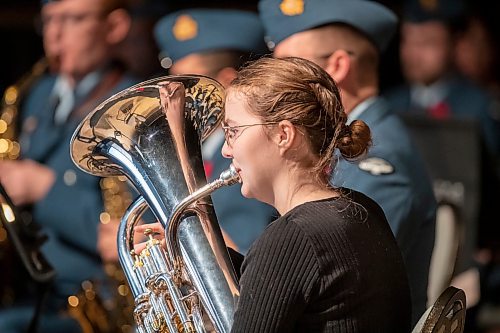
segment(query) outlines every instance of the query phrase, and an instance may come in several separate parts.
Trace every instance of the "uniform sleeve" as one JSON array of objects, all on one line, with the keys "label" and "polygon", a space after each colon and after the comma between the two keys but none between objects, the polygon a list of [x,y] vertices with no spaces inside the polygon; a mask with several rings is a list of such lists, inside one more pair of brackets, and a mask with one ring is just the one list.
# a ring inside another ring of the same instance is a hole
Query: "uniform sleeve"
[{"label": "uniform sleeve", "polygon": [[[63,168],[65,162],[56,166],[56,180],[53,186],[44,199],[37,203],[34,208],[34,218],[45,227],[50,228],[60,239],[73,246],[82,250],[92,253],[97,253],[97,227],[99,223],[99,215],[103,210],[102,199],[99,186],[99,178],[93,176],[87,175],[73,167]],[[71,170],[75,176],[75,183],[68,183],[67,178],[68,170]]]},{"label": "uniform sleeve", "polygon": [[297,318],[300,318],[310,300],[311,291],[318,279],[318,264],[312,247],[309,241],[294,223],[277,223],[282,221],[276,221],[265,233],[252,247],[244,261],[240,283],[240,296],[231,332],[286,332],[293,331]]}]

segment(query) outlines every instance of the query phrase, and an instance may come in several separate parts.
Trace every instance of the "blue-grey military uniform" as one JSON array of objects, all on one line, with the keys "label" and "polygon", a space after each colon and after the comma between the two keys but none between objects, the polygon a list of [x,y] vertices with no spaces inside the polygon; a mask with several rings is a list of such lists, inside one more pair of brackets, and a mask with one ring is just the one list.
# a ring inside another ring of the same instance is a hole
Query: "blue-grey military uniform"
[{"label": "blue-grey military uniform", "polygon": [[354,164],[343,159],[339,160],[336,170],[332,177],[332,181],[335,186],[342,186],[354,189],[366,194],[376,201],[383,208],[384,212],[400,246],[405,262],[412,294],[413,312],[423,313],[426,305],[427,285],[431,255],[434,244],[436,203],[434,197],[430,181],[422,161],[406,129],[400,120],[390,109],[386,101],[378,97],[358,118],[369,125],[372,135],[373,145],[367,156]]},{"label": "blue-grey military uniform", "polygon": [[[45,197],[33,205],[33,218],[42,228],[48,239],[40,249],[56,272],[55,280],[51,286],[39,325],[39,332],[80,332],[79,325],[60,310],[65,310],[67,297],[80,291],[82,281],[87,280],[103,281],[105,276],[100,257],[97,251],[97,228],[99,221],[99,214],[104,210],[98,178],[87,174],[79,170],[72,161],[70,155],[70,139],[77,126],[87,113],[112,94],[131,86],[136,81],[120,74],[107,91],[94,97],[87,96],[81,101],[86,103],[82,113],[73,112],[65,122],[57,125],[54,121],[54,102],[53,90],[57,77],[47,75],[37,82],[27,97],[21,114],[23,121],[21,137],[22,158],[35,160],[51,168],[56,174],[56,181]],[[22,300],[22,305],[0,310],[0,332],[5,333],[24,331],[28,325],[33,313],[34,300]]]},{"label": "blue-grey military uniform", "polygon": [[[467,119],[473,119],[477,120],[480,126],[484,142],[489,152],[495,156],[500,156],[500,122],[492,117],[493,100],[487,93],[464,78],[457,75],[445,78],[442,82],[441,89],[445,90],[445,94],[440,102],[441,106],[448,108],[450,113],[449,117]],[[408,84],[393,89],[385,95],[394,110],[399,113],[427,116],[431,116],[427,109],[414,104],[411,97],[411,88]]]},{"label": "blue-grey military uniform", "polygon": [[[374,144],[368,154],[357,163],[353,163],[340,159],[332,176],[332,183],[336,186],[344,186],[361,192],[372,198],[383,208],[388,221],[402,251],[408,273],[412,296],[413,316],[414,324],[426,307],[428,278],[431,255],[434,243],[436,204],[430,181],[425,171],[425,167],[404,126],[390,110],[386,102],[380,98],[372,97],[367,107],[357,116],[351,117],[365,121],[371,129]],[[353,27],[368,39],[381,53],[385,49],[396,30],[397,18],[391,11],[375,1],[355,0],[306,0],[300,1],[260,0],[259,5],[260,15],[266,29],[266,37],[269,47],[274,47],[287,38],[296,33],[328,24],[343,24]],[[385,266],[380,262],[381,270]]]},{"label": "blue-grey military uniform", "polygon": [[[261,54],[266,52],[263,36],[264,32],[261,22],[255,13],[238,10],[216,9],[188,9],[172,13],[159,20],[155,28],[155,37],[164,58],[162,62],[174,63],[190,54],[229,50],[238,51],[244,53]],[[241,253],[245,253],[253,242],[273,219],[277,217],[275,210],[270,206],[252,199],[244,198],[241,194],[241,185],[236,185],[220,189],[211,195],[217,217],[221,227],[235,243]],[[211,142],[212,148],[209,153],[205,148],[206,144],[202,145],[203,155],[208,181],[213,180],[218,177],[221,172],[229,167],[231,160],[223,157],[220,152],[224,142],[224,137],[220,131],[208,138]]]}]

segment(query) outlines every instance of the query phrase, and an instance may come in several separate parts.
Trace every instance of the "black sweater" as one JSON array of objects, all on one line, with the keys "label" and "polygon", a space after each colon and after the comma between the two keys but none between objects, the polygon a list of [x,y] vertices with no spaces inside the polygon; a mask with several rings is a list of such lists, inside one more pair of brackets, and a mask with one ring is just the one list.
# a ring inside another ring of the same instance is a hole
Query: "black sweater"
[{"label": "black sweater", "polygon": [[344,190],[342,197],[309,202],[296,207],[272,223],[253,245],[243,263],[240,284],[240,296],[231,332],[369,332],[410,332],[411,307],[408,283],[401,255],[381,208],[373,201],[359,192]]}]

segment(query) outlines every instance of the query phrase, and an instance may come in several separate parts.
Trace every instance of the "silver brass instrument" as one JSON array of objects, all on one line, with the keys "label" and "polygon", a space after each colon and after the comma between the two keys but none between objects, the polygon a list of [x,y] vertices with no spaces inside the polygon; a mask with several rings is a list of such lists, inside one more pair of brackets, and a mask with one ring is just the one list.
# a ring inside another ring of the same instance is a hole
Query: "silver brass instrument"
[{"label": "silver brass instrument", "polygon": [[[214,80],[200,76],[169,76],[146,81],[114,95],[99,106],[82,122],[72,138],[71,151],[73,160],[83,171],[103,177],[123,174],[132,182],[141,195],[129,208],[122,219],[118,234],[118,245],[120,261],[132,291],[135,301],[134,315],[138,332],[203,332],[207,331],[226,332],[230,330],[236,302],[239,295],[238,284],[209,195],[213,191],[222,186],[236,183],[239,175],[232,169],[225,172],[213,183],[207,184],[202,162],[200,142],[213,132],[222,120],[224,97],[223,88]],[[152,234],[145,250],[138,254],[133,251],[133,230],[147,206],[151,209],[165,229],[166,252]]]}]

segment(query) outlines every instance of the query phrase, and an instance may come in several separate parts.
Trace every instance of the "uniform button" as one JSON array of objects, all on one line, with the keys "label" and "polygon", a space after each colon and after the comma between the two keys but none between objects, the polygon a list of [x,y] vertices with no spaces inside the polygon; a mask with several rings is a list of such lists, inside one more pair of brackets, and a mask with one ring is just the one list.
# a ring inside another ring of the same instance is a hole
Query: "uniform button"
[{"label": "uniform button", "polygon": [[64,183],[68,186],[72,186],[76,183],[77,179],[77,176],[74,170],[70,169],[66,170],[63,177],[64,181]]}]

